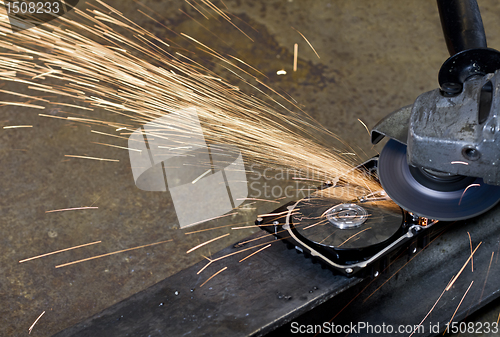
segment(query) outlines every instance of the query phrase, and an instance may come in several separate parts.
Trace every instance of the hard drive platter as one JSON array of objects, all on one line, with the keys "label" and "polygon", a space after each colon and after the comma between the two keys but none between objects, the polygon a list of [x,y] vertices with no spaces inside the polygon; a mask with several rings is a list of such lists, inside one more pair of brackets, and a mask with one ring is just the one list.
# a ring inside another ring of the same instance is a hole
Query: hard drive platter
[{"label": "hard drive platter", "polygon": [[[403,210],[388,197],[381,187],[375,191],[340,181],[336,184],[324,184],[306,198],[287,204],[271,213],[281,215],[276,217],[261,217],[257,219],[256,224],[287,244],[289,248],[293,249],[325,267],[349,276],[362,272],[377,275],[387,267],[394,258],[406,250],[410,254],[426,246],[430,239],[436,232],[436,221],[414,215]],[[368,175],[377,182],[377,158],[373,158],[356,168],[358,173]]]}]

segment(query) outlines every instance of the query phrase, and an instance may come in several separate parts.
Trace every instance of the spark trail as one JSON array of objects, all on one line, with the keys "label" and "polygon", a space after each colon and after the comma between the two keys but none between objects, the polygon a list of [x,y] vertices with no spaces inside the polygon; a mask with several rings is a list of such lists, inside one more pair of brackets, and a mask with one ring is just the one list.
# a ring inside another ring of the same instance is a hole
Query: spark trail
[{"label": "spark trail", "polygon": [[[349,179],[350,183],[364,187],[370,191],[381,189],[377,183],[358,175],[347,176],[358,158],[344,154],[354,152],[350,147],[309,117],[295,102],[271,88],[257,71],[246,63],[231,55],[225,56],[189,35],[180,33],[203,57],[212,57],[230,78],[226,79],[201,64],[192,53],[171,45],[126,18],[118,11],[99,1],[100,7],[92,6],[84,11],[75,8],[73,12],[57,19],[57,25],[47,24],[13,34],[7,15],[0,15],[0,47],[4,53],[0,53],[0,80],[22,83],[35,92],[31,100],[42,100],[35,95],[57,94],[58,100],[65,99],[84,103],[80,105],[57,102],[50,103],[71,105],[89,116],[94,108],[101,108],[129,119],[128,126],[114,122],[82,118],[65,117],[72,121],[105,126],[114,129],[107,134],[113,137],[121,137],[113,134],[118,129],[129,135],[136,128],[160,117],[194,107],[202,125],[206,142],[236,145],[247,160],[273,168],[290,168],[318,173],[327,180],[336,181],[340,176]],[[188,119],[180,116],[177,129],[185,131],[186,141],[180,146],[198,146],[189,138],[190,132]],[[43,109],[41,105],[12,100],[6,104]],[[250,88],[263,99],[242,91],[234,82]],[[67,156],[100,160],[116,161],[112,159],[79,156],[72,154]],[[225,14],[207,5],[208,9],[225,18]],[[157,123],[157,129],[167,129],[173,127]],[[45,99],[41,103],[48,104]]]}]

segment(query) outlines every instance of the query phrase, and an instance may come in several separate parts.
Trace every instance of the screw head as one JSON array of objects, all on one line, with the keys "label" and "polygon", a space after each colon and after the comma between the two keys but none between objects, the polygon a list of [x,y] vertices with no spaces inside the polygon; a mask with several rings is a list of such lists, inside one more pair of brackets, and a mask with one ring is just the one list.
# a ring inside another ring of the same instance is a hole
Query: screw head
[{"label": "screw head", "polygon": [[462,150],[462,154],[464,158],[471,161],[475,161],[479,159],[481,156],[481,154],[479,150],[473,146],[465,146]]},{"label": "screw head", "polygon": [[279,221],[275,221],[277,220],[273,221],[273,225],[279,225]]},{"label": "screw head", "polygon": [[349,274],[353,272],[353,269],[351,268],[347,268],[346,267],[345,272]]}]

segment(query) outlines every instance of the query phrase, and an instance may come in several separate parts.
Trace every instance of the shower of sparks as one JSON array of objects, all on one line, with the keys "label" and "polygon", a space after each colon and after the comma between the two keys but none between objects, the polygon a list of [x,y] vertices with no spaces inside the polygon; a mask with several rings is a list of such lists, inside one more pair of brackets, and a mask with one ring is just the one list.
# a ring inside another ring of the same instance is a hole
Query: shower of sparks
[{"label": "shower of sparks", "polygon": [[[99,0],[103,10],[95,6],[84,11],[75,8],[67,15],[58,18],[58,27],[49,23],[13,34],[7,15],[0,13],[0,34],[6,35],[0,42],[0,47],[8,53],[0,53],[0,80],[22,83],[37,94],[55,94],[60,98],[83,103],[84,106],[61,102],[49,102],[85,110],[86,115],[96,107],[129,118],[128,131],[167,115],[188,108],[195,108],[207,142],[235,144],[248,161],[274,168],[293,168],[316,173],[327,181],[345,175],[361,160],[355,156],[344,155],[353,153],[353,149],[313,119],[291,98],[273,89],[262,79],[263,75],[242,60],[221,54],[206,44],[184,33],[177,34],[196,49],[196,53],[172,46],[145,29],[133,23]],[[49,117],[113,128],[110,133],[92,130],[91,132],[126,139],[112,133],[126,125],[89,118],[52,116],[39,114],[43,117]],[[212,58],[224,69],[224,76],[211,71],[197,60],[199,52]],[[349,177],[349,183],[375,190],[380,189],[378,183],[361,176]],[[231,18],[208,0],[201,3],[191,2],[199,8],[205,6],[232,25]],[[16,101],[2,101],[0,104],[17,105],[45,110],[45,106]],[[174,127],[190,135],[190,125],[181,117]],[[84,156],[65,155],[69,157],[116,162],[119,160]],[[241,91],[234,81],[239,81],[259,96]],[[157,127],[168,133],[169,127],[158,123]],[[184,146],[196,145],[187,137]],[[315,51],[303,34],[297,31]],[[33,94],[31,100],[41,100]],[[14,20],[13,25],[23,25]]]},{"label": "shower of sparks", "polygon": [[246,257],[242,259],[239,261],[240,263],[245,260],[258,253],[271,246],[271,244],[268,244],[268,245],[252,253]]},{"label": "shower of sparks", "polygon": [[223,268],[214,274],[204,282],[200,285],[200,288],[213,278],[220,273],[227,269],[227,267],[225,267]]},{"label": "shower of sparks", "polygon": [[19,125],[15,126],[4,126],[3,129],[7,129],[22,128],[31,128],[34,126],[30,125]]},{"label": "shower of sparks", "polygon": [[90,207],[80,207],[72,208],[60,209],[45,211],[45,213],[61,212],[64,211],[81,210],[94,209],[98,209],[98,207],[93,206],[95,207],[88,206]]},{"label": "shower of sparks", "polygon": [[21,263],[36,259],[59,253],[75,249],[79,248],[96,244],[101,243],[101,241],[95,241],[97,242],[93,242],[76,246],[48,253],[40,255],[22,260],[19,261],[19,263]]},{"label": "shower of sparks", "polygon": [[84,159],[88,159],[100,161],[118,162],[120,161],[115,159],[100,158],[87,156],[71,155],[65,155],[65,157],[80,158]]},{"label": "shower of sparks", "polygon": [[45,313],[45,311],[43,311],[34,322],[30,327],[29,330],[29,334],[31,334],[33,328],[38,321]]},{"label": "shower of sparks", "polygon": [[229,235],[230,235],[230,233],[226,233],[228,234],[225,234],[207,241],[192,248],[185,253],[188,254],[195,250],[204,246],[210,243],[220,239]]},{"label": "shower of sparks", "polygon": [[458,278],[461,274],[467,265],[468,263],[472,258],[474,254],[480,246],[482,243],[482,241],[481,241],[470,255],[469,257],[457,274],[446,288],[446,291],[449,291]]},{"label": "shower of sparks", "polygon": [[298,45],[296,42],[294,45],[294,52],[293,67],[293,71],[296,72],[297,70],[298,51]]},{"label": "shower of sparks", "polygon": [[79,263],[87,261],[104,257],[120,253],[134,250],[142,248],[148,247],[165,243],[173,241],[173,239],[169,239],[171,240],[167,240],[159,242],[144,245],[126,249],[100,255],[71,262],[55,266],[55,268],[59,268]]},{"label": "shower of sparks", "polygon": [[467,191],[470,187],[478,187],[481,185],[479,184],[471,184],[467,186],[461,196],[458,204],[459,206],[461,203],[461,201],[463,197]]},{"label": "shower of sparks", "polygon": [[293,27],[290,27],[299,33],[302,37],[308,44],[314,52],[319,59],[320,57],[312,45],[304,35],[299,31]]},{"label": "shower of sparks", "polygon": [[458,310],[466,296],[472,286],[474,282],[475,281],[471,281],[471,282],[468,288],[464,294],[458,305],[449,322],[445,331],[445,334],[448,330],[448,328],[456,314]]},{"label": "shower of sparks", "polygon": [[[470,248],[471,256],[473,252],[473,248],[470,234],[471,233],[467,232],[469,240]],[[474,259],[472,257],[471,262],[471,269],[472,273],[474,271],[473,264]]]}]

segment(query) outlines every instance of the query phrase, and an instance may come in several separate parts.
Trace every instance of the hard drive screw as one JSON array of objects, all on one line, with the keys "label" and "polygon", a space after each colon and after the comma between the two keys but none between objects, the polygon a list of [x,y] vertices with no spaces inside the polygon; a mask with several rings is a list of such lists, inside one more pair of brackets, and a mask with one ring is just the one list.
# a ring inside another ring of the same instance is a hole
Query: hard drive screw
[{"label": "hard drive screw", "polygon": [[379,276],[379,272],[377,271],[375,271],[374,275],[373,273],[374,278],[378,277]]},{"label": "hard drive screw", "polygon": [[353,272],[353,269],[351,268],[346,268],[345,271],[348,275],[349,274]]},{"label": "hard drive screw", "polygon": [[273,225],[279,225],[279,221],[273,221]]},{"label": "hard drive screw", "polygon": [[415,247],[412,252],[414,255],[417,251],[417,248]]}]

